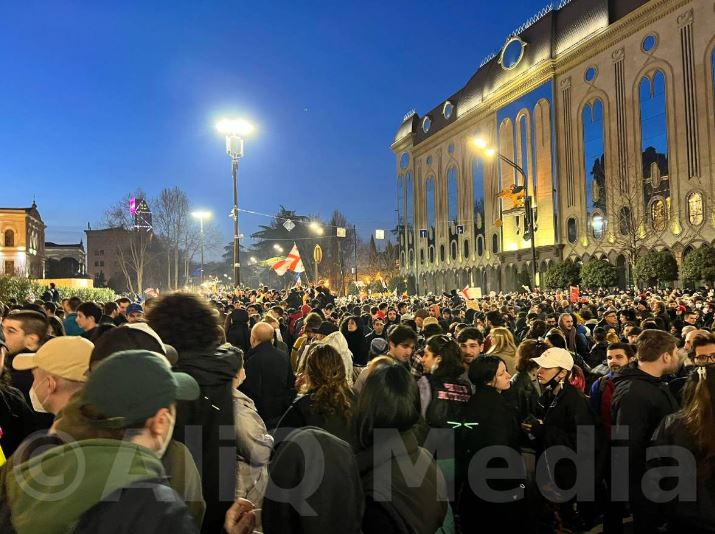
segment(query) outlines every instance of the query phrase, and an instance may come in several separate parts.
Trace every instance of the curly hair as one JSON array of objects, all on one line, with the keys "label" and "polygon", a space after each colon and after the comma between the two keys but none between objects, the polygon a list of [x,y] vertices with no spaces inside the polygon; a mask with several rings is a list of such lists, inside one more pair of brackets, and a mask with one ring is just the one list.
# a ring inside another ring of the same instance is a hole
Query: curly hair
[{"label": "curly hair", "polygon": [[180,353],[186,351],[212,351],[220,345],[222,334],[217,311],[205,300],[191,293],[181,292],[176,292],[159,297],[146,316],[148,323],[157,333],[164,343],[171,345]]},{"label": "curly hair", "polygon": [[310,392],[313,408],[317,413],[327,416],[337,415],[349,422],[352,414],[352,397],[347,381],[345,366],[341,356],[336,349],[329,345],[319,344],[312,349],[308,355],[305,367],[305,383],[303,387],[304,394]]}]

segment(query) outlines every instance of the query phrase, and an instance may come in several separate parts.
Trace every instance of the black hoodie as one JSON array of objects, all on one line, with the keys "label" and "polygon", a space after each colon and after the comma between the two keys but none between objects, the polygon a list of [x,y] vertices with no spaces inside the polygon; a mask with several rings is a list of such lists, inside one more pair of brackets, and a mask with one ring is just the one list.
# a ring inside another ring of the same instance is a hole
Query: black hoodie
[{"label": "black hoodie", "polygon": [[202,532],[212,533],[221,532],[226,512],[231,505],[235,495],[235,465],[221,465],[220,460],[229,457],[236,458],[236,444],[234,431],[232,381],[238,370],[238,356],[236,347],[226,344],[204,353],[181,352],[174,370],[190,374],[200,385],[200,397],[194,401],[178,401],[176,423],[173,438],[185,444],[189,449],[202,475],[203,494],[206,502],[206,512]]}]

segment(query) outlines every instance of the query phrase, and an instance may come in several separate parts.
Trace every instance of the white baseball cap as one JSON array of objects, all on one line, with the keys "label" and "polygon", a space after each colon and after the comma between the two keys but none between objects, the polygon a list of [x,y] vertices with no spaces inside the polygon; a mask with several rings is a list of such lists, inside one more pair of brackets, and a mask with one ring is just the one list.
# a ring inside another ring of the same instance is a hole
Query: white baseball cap
[{"label": "white baseball cap", "polygon": [[566,349],[555,347],[553,347],[546,350],[541,356],[531,359],[541,367],[546,369],[555,368],[562,368],[570,371],[573,367],[574,363],[571,353]]}]

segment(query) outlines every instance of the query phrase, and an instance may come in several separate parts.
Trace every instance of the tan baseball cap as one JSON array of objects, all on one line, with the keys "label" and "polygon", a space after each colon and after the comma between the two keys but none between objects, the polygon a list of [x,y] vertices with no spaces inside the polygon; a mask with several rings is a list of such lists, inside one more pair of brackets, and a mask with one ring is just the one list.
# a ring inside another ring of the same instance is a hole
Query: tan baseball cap
[{"label": "tan baseball cap", "polygon": [[423,319],[423,328],[432,324],[436,325],[440,324],[437,318],[433,317],[430,316]]},{"label": "tan baseball cap", "polygon": [[94,347],[93,343],[86,339],[78,336],[62,336],[48,340],[35,354],[18,354],[12,361],[13,368],[17,370],[29,370],[37,368],[56,376],[69,380],[80,382],[87,382],[86,374],[88,370],[91,353]]}]

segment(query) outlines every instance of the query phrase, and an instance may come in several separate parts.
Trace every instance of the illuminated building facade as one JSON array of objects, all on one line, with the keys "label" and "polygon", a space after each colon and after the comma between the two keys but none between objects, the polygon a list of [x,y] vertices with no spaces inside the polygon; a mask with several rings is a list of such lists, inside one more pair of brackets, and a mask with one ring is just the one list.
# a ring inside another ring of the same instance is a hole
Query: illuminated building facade
[{"label": "illuminated building facade", "polygon": [[30,208],[0,208],[0,275],[4,274],[40,278],[44,277],[45,252],[44,247],[45,225],[34,202]]},{"label": "illuminated building facade", "polygon": [[[405,118],[391,146],[396,158],[398,219],[401,273],[420,294],[478,285],[484,291],[512,291],[531,281],[531,239],[535,239],[537,273],[542,273],[556,262],[606,258],[618,268],[621,285],[629,278],[629,258],[648,249],[668,249],[680,264],[689,250],[715,241],[715,3],[711,0],[564,0],[542,11],[508,38],[500,50],[486,59],[465,86],[422,115],[411,111]],[[536,230],[533,237],[525,233],[524,210],[513,210],[509,200],[496,196],[513,185],[528,187]],[[511,165],[474,147],[477,136],[523,169],[527,184]]]}]

